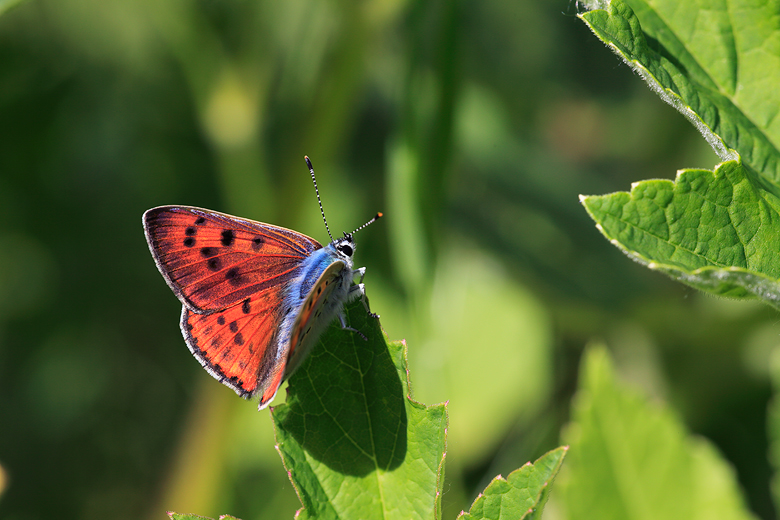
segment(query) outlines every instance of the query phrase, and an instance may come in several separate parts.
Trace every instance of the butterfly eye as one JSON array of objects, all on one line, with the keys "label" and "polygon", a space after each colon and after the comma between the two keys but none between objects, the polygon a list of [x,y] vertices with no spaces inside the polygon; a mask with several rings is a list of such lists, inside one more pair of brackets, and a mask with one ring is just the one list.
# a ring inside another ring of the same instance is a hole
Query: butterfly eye
[{"label": "butterfly eye", "polygon": [[353,253],[353,248],[347,244],[343,244],[338,247],[338,250],[345,255],[349,257],[351,257]]}]

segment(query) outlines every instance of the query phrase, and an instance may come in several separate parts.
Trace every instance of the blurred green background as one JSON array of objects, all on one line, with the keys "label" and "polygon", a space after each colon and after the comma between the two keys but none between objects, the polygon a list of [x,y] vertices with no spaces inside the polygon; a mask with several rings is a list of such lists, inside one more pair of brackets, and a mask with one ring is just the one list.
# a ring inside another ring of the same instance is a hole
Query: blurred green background
[{"label": "blurred green background", "polygon": [[299,503],[276,453],[270,417],[210,378],[188,352],[178,329],[179,304],[161,278],[146,247],[140,220],[144,209],[168,203],[201,206],[299,230],[324,242],[326,236],[303,156],[311,156],[333,233],[352,230],[380,210],[387,217],[358,235],[357,264],[367,266],[366,291],[390,339],[407,339],[415,397],[426,404],[450,400],[444,518],[454,518],[498,472],[504,475],[555,446],[567,418],[580,355],[587,341],[603,338],[613,353],[619,372],[646,393],[671,404],[692,431],[709,437],[735,466],[751,507],[763,518],[772,518],[765,434],[769,351],[780,343],[777,313],[768,307],[708,298],[631,262],[600,236],[576,196],[628,189],[633,181],[656,177],[672,178],[679,167],[713,167],[718,159],[687,121],[660,100],[577,20],[575,2],[500,1],[165,0],[28,0],[0,15],[0,488],[0,519],[163,519],[165,510],[256,519],[291,518]]}]

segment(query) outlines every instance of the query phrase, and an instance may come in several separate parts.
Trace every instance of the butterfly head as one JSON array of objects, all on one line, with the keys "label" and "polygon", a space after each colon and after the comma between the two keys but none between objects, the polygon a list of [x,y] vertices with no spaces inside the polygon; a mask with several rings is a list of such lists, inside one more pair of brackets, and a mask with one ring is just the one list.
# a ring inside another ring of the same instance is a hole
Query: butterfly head
[{"label": "butterfly head", "polygon": [[354,240],[352,234],[344,233],[344,237],[333,241],[333,246],[336,251],[342,256],[346,259],[351,259],[354,253],[356,245]]}]

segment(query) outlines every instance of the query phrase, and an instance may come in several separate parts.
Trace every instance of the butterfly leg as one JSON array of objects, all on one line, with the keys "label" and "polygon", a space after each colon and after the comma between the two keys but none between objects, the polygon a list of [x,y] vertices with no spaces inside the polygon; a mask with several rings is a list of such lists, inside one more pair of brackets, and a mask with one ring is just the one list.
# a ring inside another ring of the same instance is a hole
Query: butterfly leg
[{"label": "butterfly leg", "polygon": [[351,327],[346,324],[346,320],[343,312],[338,315],[338,317],[342,330],[347,330],[358,334],[364,341],[368,341],[368,339],[362,332],[357,329]]},{"label": "butterfly leg", "polygon": [[371,312],[365,292],[363,285],[364,284],[360,284],[362,291],[361,302],[362,302],[364,306],[366,311],[371,318],[378,319],[380,318],[380,315],[376,313]]},{"label": "butterfly leg", "polygon": [[[361,300],[367,313],[373,318],[377,319],[381,317],[378,314],[371,312],[368,303],[365,293],[365,288],[362,282],[365,275],[366,267],[362,267],[352,271],[353,277],[360,276],[357,284],[350,287],[350,294],[354,293],[355,291],[359,292]],[[356,299],[357,295],[351,297]]]}]

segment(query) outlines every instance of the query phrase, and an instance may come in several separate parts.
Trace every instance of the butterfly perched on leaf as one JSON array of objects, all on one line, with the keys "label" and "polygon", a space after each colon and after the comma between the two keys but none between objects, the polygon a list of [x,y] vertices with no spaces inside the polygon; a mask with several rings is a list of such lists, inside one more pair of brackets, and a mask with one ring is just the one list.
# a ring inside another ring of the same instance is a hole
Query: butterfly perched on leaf
[{"label": "butterfly perched on leaf", "polygon": [[[370,315],[362,281],[366,268],[353,269],[354,233],[381,217],[381,213],[353,232],[334,240],[328,231],[331,241],[324,247],[314,239],[292,230],[200,208],[184,206],[161,206],[146,211],[143,216],[145,234],[152,255],[160,272],[183,306],[180,324],[183,336],[191,352],[211,375],[246,399],[259,395],[259,409],[263,409],[274,397],[281,383],[295,371],[330,322],[337,318],[343,328],[362,334],[347,326],[343,308],[345,303],[360,297]],[[311,161],[306,157],[307,162],[316,188]]]}]

